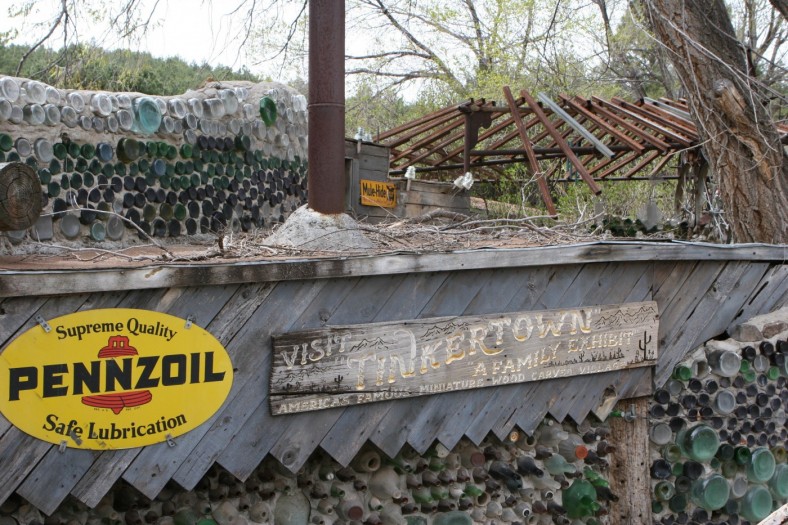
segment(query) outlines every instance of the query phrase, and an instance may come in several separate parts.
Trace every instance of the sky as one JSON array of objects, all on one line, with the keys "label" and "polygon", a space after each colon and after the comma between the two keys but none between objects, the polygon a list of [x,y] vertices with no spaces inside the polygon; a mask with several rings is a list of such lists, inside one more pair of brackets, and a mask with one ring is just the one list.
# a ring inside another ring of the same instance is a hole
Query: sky
[{"label": "sky", "polygon": [[[263,61],[239,51],[245,13],[230,13],[239,2],[226,0],[140,0],[141,12],[148,13],[155,4],[155,9],[150,28],[146,35],[138,40],[122,39],[107,30],[107,24],[77,20],[75,24],[79,32],[79,41],[84,42],[93,42],[105,48],[127,48],[139,51],[145,51],[162,58],[177,56],[189,62],[201,63],[206,62],[214,66],[223,65],[238,69],[245,66],[254,73],[263,75],[276,73]],[[30,44],[46,32],[53,16],[59,9],[60,0],[34,0],[33,8],[26,17],[12,17],[6,15],[11,10],[31,0],[0,0],[0,32],[16,29],[18,34],[11,43]],[[105,5],[112,6],[122,2],[107,0]],[[82,5],[90,4],[85,0],[73,0]],[[52,42],[56,47],[61,41]],[[93,4],[102,4],[96,0]]]}]

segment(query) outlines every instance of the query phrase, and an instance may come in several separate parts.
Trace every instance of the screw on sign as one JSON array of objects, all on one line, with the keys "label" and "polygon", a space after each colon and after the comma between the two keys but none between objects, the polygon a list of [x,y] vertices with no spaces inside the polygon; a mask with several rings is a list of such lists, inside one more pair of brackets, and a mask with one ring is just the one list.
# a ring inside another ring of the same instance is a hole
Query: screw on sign
[{"label": "screw on sign", "polygon": [[[139,390],[137,391],[127,392],[115,394],[105,394],[82,397],[82,403],[86,405],[98,408],[109,408],[115,414],[119,414],[124,408],[140,406],[150,402],[152,398],[152,394],[147,390]],[[98,357],[107,359],[117,357],[138,355],[137,349],[129,345],[129,337],[119,336],[110,336],[107,345],[99,351]]]}]

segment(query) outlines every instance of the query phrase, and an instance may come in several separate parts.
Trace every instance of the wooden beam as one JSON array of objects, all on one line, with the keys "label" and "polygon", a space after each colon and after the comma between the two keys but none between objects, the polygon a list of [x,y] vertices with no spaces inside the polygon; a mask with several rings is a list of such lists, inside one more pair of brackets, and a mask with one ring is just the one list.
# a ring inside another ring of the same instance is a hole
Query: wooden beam
[{"label": "wooden beam", "polygon": [[632,119],[644,126],[648,127],[681,144],[686,148],[692,145],[693,139],[677,133],[671,128],[674,124],[659,116],[647,112],[638,106],[629,103],[621,99],[615,97],[611,100],[610,104],[624,112]]},{"label": "wooden beam", "polygon": [[616,113],[623,112],[626,116],[626,112],[620,108],[605,101],[597,97],[592,97],[592,107],[594,112],[602,114],[608,119],[615,121],[618,125],[622,127],[663,151],[666,151],[672,147],[666,142],[647,131],[637,126]]},{"label": "wooden beam", "polygon": [[[577,112],[596,123],[599,127],[605,130],[616,140],[629,146],[634,150],[639,151],[643,151],[644,145],[634,140],[611,124],[602,118],[586,108],[578,97],[570,100],[567,95],[561,95],[561,99],[570,107]],[[588,100],[584,102],[590,103]]]},{"label": "wooden beam", "polygon": [[531,96],[525,90],[521,90],[521,94],[531,108],[561,149],[567,158],[575,167],[580,175],[594,193],[598,195],[602,191],[588,172],[583,164],[574,153],[561,135],[547,118],[541,108]]},{"label": "wooden beam", "polygon": [[627,525],[635,523],[652,523],[651,510],[651,492],[649,468],[650,464],[650,453],[647,415],[649,402],[648,397],[619,401],[617,408],[624,413],[634,407],[636,417],[632,420],[617,417],[610,418],[611,440],[619,448],[611,455],[610,476],[610,489],[619,499],[615,502],[611,502],[609,515],[610,525]]},{"label": "wooden beam", "polygon": [[442,271],[577,264],[592,262],[669,260],[739,260],[784,262],[785,246],[761,244],[722,245],[681,242],[655,242],[602,241],[561,246],[512,249],[469,250],[444,253],[402,253],[371,255],[342,254],[334,257],[275,259],[213,263],[209,262],[181,264],[148,264],[120,263],[112,267],[97,268],[95,263],[80,264],[70,260],[67,267],[30,269],[30,257],[15,264],[11,258],[3,258],[4,270],[0,270],[0,297],[15,297],[61,295],[81,293],[159,288],[220,285],[248,282],[263,282]]},{"label": "wooden beam", "polygon": [[511,112],[526,153],[532,173],[536,178],[537,182],[542,198],[546,205],[549,213],[554,216],[558,214],[551,197],[543,174],[539,168],[531,142],[527,134],[527,129],[521,118],[518,107],[509,87],[504,85],[503,91]]}]

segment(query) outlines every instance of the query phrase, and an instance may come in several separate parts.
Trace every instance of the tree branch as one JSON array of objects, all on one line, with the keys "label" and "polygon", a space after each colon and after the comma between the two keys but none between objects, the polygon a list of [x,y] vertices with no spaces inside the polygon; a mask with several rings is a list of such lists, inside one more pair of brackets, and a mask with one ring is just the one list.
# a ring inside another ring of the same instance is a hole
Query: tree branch
[{"label": "tree branch", "polygon": [[15,76],[19,76],[25,62],[33,52],[50,38],[63,19],[68,17],[68,11],[67,0],[61,0],[61,10],[53,24],[45,36],[44,36],[37,42],[30,47],[21,58],[18,64],[15,72]]}]

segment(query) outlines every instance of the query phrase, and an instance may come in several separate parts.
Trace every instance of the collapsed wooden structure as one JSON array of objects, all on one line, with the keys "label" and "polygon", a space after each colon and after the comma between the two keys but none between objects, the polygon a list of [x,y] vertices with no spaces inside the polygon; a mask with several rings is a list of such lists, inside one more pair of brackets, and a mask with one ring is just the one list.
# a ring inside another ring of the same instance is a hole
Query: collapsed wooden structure
[{"label": "collapsed wooden structure", "polygon": [[[561,94],[556,101],[542,92],[536,97],[522,89],[517,99],[506,85],[503,89],[504,103],[482,99],[472,99],[459,105],[453,105],[377,135],[375,140],[391,148],[391,175],[402,175],[411,166],[424,178],[435,173],[464,173],[472,170],[485,177],[496,179],[507,165],[525,164],[527,173],[535,178],[546,206],[551,213],[555,211],[547,183],[582,179],[594,193],[601,193],[597,182],[613,180],[674,179],[685,175],[689,164],[702,164],[699,134],[685,101],[645,98],[633,103],[617,97],[606,100],[595,96],[588,98]],[[663,171],[680,153],[690,150],[690,158],[682,162],[678,172],[667,173]],[[780,127],[784,136],[788,128]]]}]

